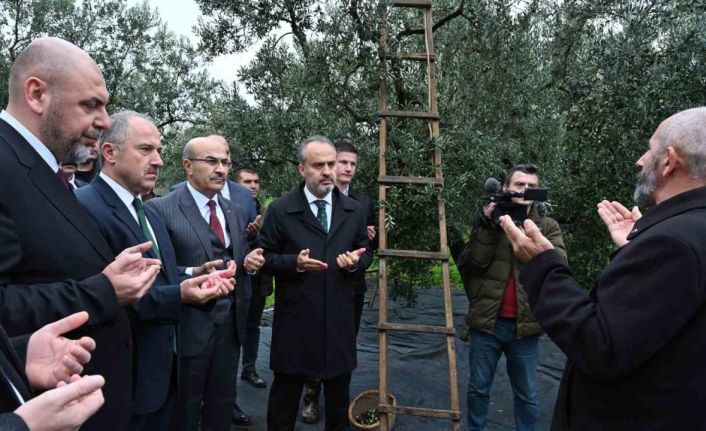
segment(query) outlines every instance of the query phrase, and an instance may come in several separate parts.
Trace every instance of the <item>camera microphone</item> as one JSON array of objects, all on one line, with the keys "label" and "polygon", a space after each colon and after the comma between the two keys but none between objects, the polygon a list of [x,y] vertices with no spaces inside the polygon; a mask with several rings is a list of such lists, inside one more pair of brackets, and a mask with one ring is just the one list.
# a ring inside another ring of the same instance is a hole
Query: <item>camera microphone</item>
[{"label": "camera microphone", "polygon": [[501,188],[500,181],[492,176],[485,181],[484,186],[483,186],[485,191],[489,194],[493,194]]}]

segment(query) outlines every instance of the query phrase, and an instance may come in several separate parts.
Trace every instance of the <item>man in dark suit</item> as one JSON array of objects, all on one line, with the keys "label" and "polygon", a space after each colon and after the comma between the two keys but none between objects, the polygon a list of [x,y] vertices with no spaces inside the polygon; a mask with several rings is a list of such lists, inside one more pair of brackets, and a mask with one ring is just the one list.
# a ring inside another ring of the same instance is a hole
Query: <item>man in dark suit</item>
[{"label": "man in dark suit", "polygon": [[[251,385],[258,388],[266,388],[266,382],[258,375],[255,365],[257,360],[259,345],[261,320],[267,297],[273,293],[273,279],[270,275],[259,273],[251,277],[251,288],[252,292],[246,321],[245,336],[242,352],[242,370],[240,378],[246,381]],[[234,177],[240,185],[249,189],[256,207],[257,215],[264,217],[265,209],[257,198],[260,191],[260,179],[258,174],[255,170],[248,168],[240,168],[234,172]],[[251,241],[251,249],[254,244],[258,241]],[[237,409],[234,413],[234,419],[238,414]]]},{"label": "man in dark suit", "polygon": [[681,111],[661,123],[650,140],[648,149],[636,163],[641,172],[633,198],[639,206],[653,207],[643,218],[636,206],[631,212],[619,203],[604,201],[598,205],[598,211],[618,249],[590,292],[585,291],[579,286],[565,262],[531,221],[524,222],[525,234],[507,218],[501,221],[520,259],[528,262],[519,276],[528,294],[533,314],[548,334],[568,356],[555,408],[552,430],[704,430],[703,407],[706,403],[706,375],[703,364],[706,346],[706,184],[706,107]]},{"label": "man in dark suit", "polygon": [[[262,218],[258,212],[249,189],[235,181],[228,179],[228,173],[226,170],[226,181],[219,192],[220,195],[244,209],[242,213],[245,217],[244,221],[247,226],[248,241],[254,239],[260,228]],[[217,141],[229,148],[229,144],[223,135],[217,134],[210,134],[205,137]],[[186,180],[171,187],[170,192],[186,186]]]},{"label": "man in dark suit", "polygon": [[[43,327],[29,337],[20,337],[10,340],[0,325],[0,429],[10,431],[44,430],[48,431],[78,428],[104,403],[101,388],[104,383],[102,376],[79,376],[90,357],[90,352],[95,349],[95,341],[88,337],[73,341],[61,335],[74,330],[88,321],[88,313],[80,312]],[[16,356],[13,344],[19,345],[21,350],[27,349],[26,364]],[[33,398],[31,388],[49,390]]]},{"label": "man in dark suit", "polygon": [[133,404],[130,430],[166,430],[170,421],[173,398],[176,392],[177,358],[175,354],[175,326],[179,321],[183,303],[198,306],[232,291],[234,281],[228,277],[215,283],[202,286],[210,276],[206,274],[181,281],[173,248],[163,220],[154,210],[143,206],[140,193],[154,188],[162,163],[160,133],[150,118],[132,111],[122,111],[111,116],[111,127],[101,135],[100,144],[102,172],[89,185],[76,191],[76,196],[95,221],[113,251],[117,252],[123,249],[149,240],[155,243],[147,256],[161,260],[162,268],[150,292],[132,307],[133,315],[135,350]]},{"label": "man in dark suit", "polygon": [[307,377],[317,377],[324,383],[326,430],[342,430],[348,427],[347,412],[351,371],[356,367],[355,304],[355,291],[372,259],[366,232],[366,216],[357,202],[343,195],[334,187],[336,150],[332,143],[324,136],[312,136],[301,143],[299,150],[299,171],[305,183],[270,205],[260,237],[266,260],[263,271],[274,275],[277,288],[275,303],[270,365],[275,375],[269,398],[267,419],[269,431],[290,431],[294,429],[302,387]]},{"label": "man in dark suit", "polygon": [[187,273],[203,262],[218,259],[237,262],[236,294],[219,299],[211,310],[183,309],[180,327],[180,353],[182,360],[179,390],[171,430],[197,430],[200,422],[201,430],[230,430],[231,410],[235,401],[238,356],[243,339],[250,292],[250,273],[257,271],[264,262],[261,249],[256,249],[246,255],[248,249],[245,218],[241,208],[218,194],[225,182],[227,171],[231,164],[228,147],[218,140],[206,137],[193,139],[186,144],[183,153],[183,165],[187,175],[187,184],[164,197],[151,199],[147,205],[155,209],[164,220],[174,248],[177,262]]},{"label": "man in dark suit", "polygon": [[[374,207],[373,202],[369,197],[353,188],[351,184],[356,174],[358,157],[357,150],[353,144],[346,140],[340,140],[334,143],[337,153],[335,183],[341,193],[353,199],[359,203],[363,212],[367,215],[366,229],[371,249],[375,249],[375,240],[376,236]],[[318,422],[320,415],[318,403],[321,390],[321,383],[319,379],[309,378],[306,383],[299,416],[304,423],[312,424]],[[356,288],[355,303],[355,320],[356,334],[358,333],[364,302],[365,293],[367,289],[365,278],[361,278]]]},{"label": "man in dark suit", "polygon": [[150,247],[149,243],[125,250],[116,258],[94,223],[69,190],[63,175],[59,175],[57,160],[66,160],[78,149],[93,144],[101,131],[111,125],[105,108],[108,96],[103,78],[95,63],[84,51],[66,41],[54,37],[34,40],[17,58],[10,71],[9,104],[0,116],[0,245],[0,322],[10,336],[25,334],[77,311],[87,310],[91,318],[80,334],[90,335],[99,344],[86,368],[87,373],[104,375],[107,383],[104,388],[105,406],[83,426],[84,430],[124,430],[129,416],[132,347],[128,317],[123,307],[140,299],[151,285],[160,268],[160,261],[142,258],[142,252]]}]

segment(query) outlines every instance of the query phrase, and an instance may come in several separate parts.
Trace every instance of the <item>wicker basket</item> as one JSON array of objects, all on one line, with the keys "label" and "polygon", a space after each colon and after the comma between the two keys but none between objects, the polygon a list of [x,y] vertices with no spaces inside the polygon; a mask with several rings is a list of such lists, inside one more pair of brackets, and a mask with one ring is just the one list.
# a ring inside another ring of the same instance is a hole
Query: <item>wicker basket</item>
[{"label": "wicker basket", "polygon": [[[354,400],[350,404],[348,411],[348,415],[351,426],[356,430],[367,431],[375,431],[379,430],[379,423],[368,425],[364,425],[357,422],[356,418],[362,413],[374,408],[377,408],[379,403],[379,392],[376,390],[369,390],[363,392],[356,396]],[[394,425],[395,415],[394,413],[388,413],[388,419],[389,429],[392,429]],[[397,401],[395,396],[388,393],[388,404],[393,405],[397,405]]]}]

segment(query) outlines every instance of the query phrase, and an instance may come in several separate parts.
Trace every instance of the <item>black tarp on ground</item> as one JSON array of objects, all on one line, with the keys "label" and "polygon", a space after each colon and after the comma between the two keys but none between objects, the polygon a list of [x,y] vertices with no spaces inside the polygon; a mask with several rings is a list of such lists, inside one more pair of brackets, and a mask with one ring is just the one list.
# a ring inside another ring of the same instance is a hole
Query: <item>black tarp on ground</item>
[{"label": "black tarp on ground", "polygon": [[[390,391],[397,397],[399,405],[433,408],[449,408],[448,374],[445,337],[441,335],[391,332],[389,336],[388,373]],[[268,383],[268,389],[254,389],[240,379],[238,385],[238,402],[242,409],[253,417],[253,425],[237,429],[266,430],[266,408],[272,374],[269,368],[269,350],[271,338],[271,312],[264,315],[257,369],[259,373]],[[377,304],[372,309],[365,307],[358,343],[358,367],[353,373],[351,385],[351,399],[364,390],[378,389],[378,333],[375,327],[378,320]],[[565,361],[564,354],[544,335],[540,340],[540,354],[537,378],[537,388],[540,406],[539,431],[548,430],[554,405],[559,380]],[[399,322],[444,325],[442,289],[428,289],[420,292],[417,304],[414,308],[406,308],[396,303],[390,303],[389,320]],[[504,357],[500,360],[491,393],[489,420],[489,431],[515,430],[512,411],[513,397],[506,371]],[[467,308],[467,301],[463,292],[455,292],[453,296],[454,319],[458,334],[456,338],[459,390],[463,418],[462,429],[466,429],[466,390],[468,370],[468,343],[461,341],[460,337],[466,329],[464,318]],[[397,415],[394,429],[398,431],[452,430],[450,421]],[[296,430],[307,431],[323,430],[323,420],[317,425],[297,424]]]}]

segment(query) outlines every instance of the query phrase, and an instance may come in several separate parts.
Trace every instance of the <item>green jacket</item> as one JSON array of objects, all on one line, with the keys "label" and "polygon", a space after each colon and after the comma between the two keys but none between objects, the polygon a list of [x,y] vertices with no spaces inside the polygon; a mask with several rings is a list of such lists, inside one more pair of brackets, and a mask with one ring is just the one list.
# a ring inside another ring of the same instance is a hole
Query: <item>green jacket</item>
[{"label": "green jacket", "polygon": [[[520,283],[518,275],[523,265],[514,255],[512,247],[503,231],[489,226],[482,215],[479,225],[477,237],[466,244],[457,261],[469,302],[469,308],[466,320],[470,328],[492,334],[501,306],[503,296],[511,270],[516,282],[517,302],[517,337],[521,338],[540,335],[543,331],[531,313],[526,292]],[[552,218],[539,215],[535,204],[533,204],[528,217],[535,222],[543,234],[566,259],[566,251],[558,223]]]}]

